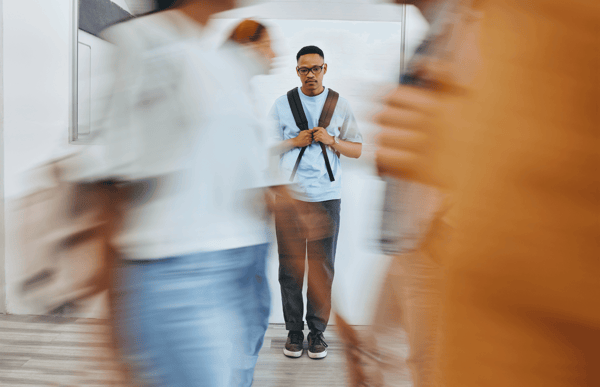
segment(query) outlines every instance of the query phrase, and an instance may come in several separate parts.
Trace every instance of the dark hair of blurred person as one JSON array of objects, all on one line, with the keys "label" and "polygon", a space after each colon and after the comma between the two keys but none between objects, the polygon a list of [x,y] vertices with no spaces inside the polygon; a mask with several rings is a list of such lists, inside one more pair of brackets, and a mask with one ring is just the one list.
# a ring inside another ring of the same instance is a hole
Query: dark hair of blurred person
[{"label": "dark hair of blurred person", "polygon": [[182,0],[154,0],[154,11],[157,12],[163,11],[171,7],[176,3],[180,2],[184,2],[186,0],[180,1]]},{"label": "dark hair of blurred person", "polygon": [[272,48],[272,44],[270,35],[267,29],[263,24],[251,19],[245,19],[236,26],[230,35],[228,40],[252,49],[262,57],[270,66],[275,56],[275,54]]}]

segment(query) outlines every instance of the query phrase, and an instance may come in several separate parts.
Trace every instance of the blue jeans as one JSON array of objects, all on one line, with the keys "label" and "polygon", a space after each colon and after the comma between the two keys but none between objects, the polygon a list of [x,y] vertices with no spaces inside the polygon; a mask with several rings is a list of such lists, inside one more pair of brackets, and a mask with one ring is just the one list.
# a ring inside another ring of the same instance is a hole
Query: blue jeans
[{"label": "blue jeans", "polygon": [[133,374],[143,386],[174,387],[208,386],[213,387],[251,386],[254,370],[268,324],[270,308],[270,293],[266,278],[265,263],[269,245],[263,244],[249,247],[154,260],[122,260],[116,266],[113,293],[115,322],[119,347]]}]

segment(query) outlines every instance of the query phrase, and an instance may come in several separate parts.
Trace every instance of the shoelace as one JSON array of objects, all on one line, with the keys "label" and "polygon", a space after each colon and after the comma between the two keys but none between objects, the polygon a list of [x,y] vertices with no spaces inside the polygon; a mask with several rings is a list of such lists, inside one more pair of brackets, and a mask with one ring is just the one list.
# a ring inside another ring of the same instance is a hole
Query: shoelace
[{"label": "shoelace", "polygon": [[301,335],[297,334],[293,334],[290,336],[290,340],[292,344],[302,344],[303,340],[303,338]]},{"label": "shoelace", "polygon": [[312,335],[314,339],[314,345],[323,345],[326,349],[328,346],[324,340],[324,337],[322,333],[320,333]]}]

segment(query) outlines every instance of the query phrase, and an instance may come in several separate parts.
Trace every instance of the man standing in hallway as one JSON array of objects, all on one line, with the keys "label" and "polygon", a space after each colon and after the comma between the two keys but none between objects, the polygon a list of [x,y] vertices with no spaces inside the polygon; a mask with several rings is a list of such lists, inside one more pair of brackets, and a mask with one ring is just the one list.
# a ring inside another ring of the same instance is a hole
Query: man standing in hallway
[{"label": "man standing in hallway", "polygon": [[[298,51],[296,72],[300,79],[302,86],[277,99],[270,114],[276,128],[276,136],[281,154],[280,167],[285,176],[290,176],[294,184],[290,188],[295,204],[302,209],[303,214],[326,214],[327,221],[310,222],[309,226],[300,227],[297,222],[276,215],[276,226],[280,265],[279,275],[286,328],[289,332],[283,354],[290,357],[300,357],[303,351],[304,333],[303,313],[304,309],[302,291],[304,276],[305,260],[308,259],[309,272],[306,321],[310,332],[308,336],[308,356],[314,359],[324,358],[327,354],[327,345],[322,334],[327,326],[331,308],[331,290],[334,272],[334,265],[340,221],[341,187],[342,172],[339,155],[355,158],[360,157],[362,149],[362,138],[349,103],[332,90],[323,86],[323,78],[327,71],[323,50],[315,46],[307,46]],[[325,236],[316,229],[328,228]]]}]

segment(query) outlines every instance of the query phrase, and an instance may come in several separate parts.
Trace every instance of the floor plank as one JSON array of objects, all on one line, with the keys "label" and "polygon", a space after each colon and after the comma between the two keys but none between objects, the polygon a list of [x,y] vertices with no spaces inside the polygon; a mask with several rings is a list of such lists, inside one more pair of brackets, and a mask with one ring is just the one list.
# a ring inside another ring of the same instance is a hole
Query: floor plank
[{"label": "floor plank", "polygon": [[[103,386],[124,387],[118,376],[118,367],[111,353],[107,340],[107,327],[103,320],[96,320],[40,316],[16,316],[0,315],[0,386],[37,387],[53,386],[58,387],[76,387]],[[333,387],[347,385],[347,367],[342,344],[333,327],[329,328],[325,335],[328,345],[328,357],[322,360],[312,360],[305,354],[299,359],[291,359],[284,356],[282,352],[287,333],[283,325],[271,325],[268,329],[256,368],[254,387],[300,387],[323,386]],[[411,387],[407,372],[403,370],[393,386]],[[399,352],[406,353],[405,338],[401,337]],[[358,332],[367,332],[369,327],[356,327]]]}]

